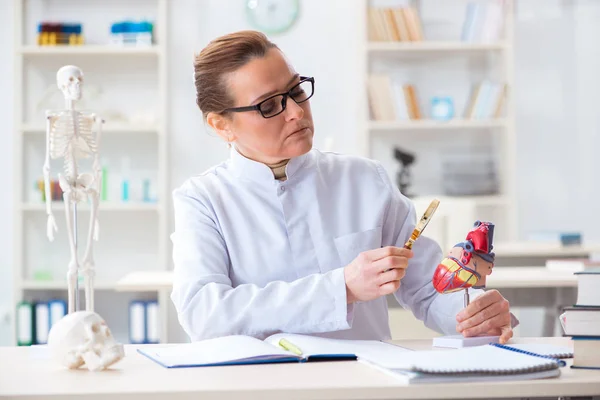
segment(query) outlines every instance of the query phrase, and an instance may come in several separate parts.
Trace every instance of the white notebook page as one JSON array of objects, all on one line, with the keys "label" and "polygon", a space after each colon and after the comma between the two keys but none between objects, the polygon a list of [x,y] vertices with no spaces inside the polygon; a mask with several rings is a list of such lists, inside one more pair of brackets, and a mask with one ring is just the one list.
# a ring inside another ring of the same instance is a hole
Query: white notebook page
[{"label": "white notebook page", "polygon": [[406,353],[412,351],[407,349],[384,342],[373,340],[354,340],[332,339],[306,335],[290,334],[276,334],[264,340],[276,346],[280,339],[284,338],[301,349],[305,358],[311,355],[342,354],[353,354],[360,358],[379,363],[383,363],[392,362]]},{"label": "white notebook page", "polygon": [[292,356],[294,355],[280,348],[273,346],[253,337],[233,335],[229,336],[189,343],[163,347],[142,348],[143,352],[166,366],[189,365],[199,365],[214,364],[257,357],[261,356],[276,355],[285,355]]}]

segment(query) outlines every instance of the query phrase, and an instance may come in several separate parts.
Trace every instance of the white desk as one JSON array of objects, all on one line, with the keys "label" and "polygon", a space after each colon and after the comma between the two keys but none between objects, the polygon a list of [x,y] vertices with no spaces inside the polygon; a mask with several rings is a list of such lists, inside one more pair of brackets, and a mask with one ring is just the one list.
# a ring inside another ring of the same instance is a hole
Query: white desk
[{"label": "white desk", "polygon": [[577,287],[577,280],[575,275],[570,272],[555,271],[549,270],[544,267],[496,267],[492,270],[492,274],[488,276],[486,282],[488,288],[495,288],[499,289],[506,288],[548,288],[571,287]]},{"label": "white desk", "polygon": [[173,279],[173,271],[136,271],[126,275],[117,282],[116,287],[116,291],[150,291],[171,290]]},{"label": "white desk", "polygon": [[[523,307],[540,306],[540,300],[535,295],[541,292],[524,293],[528,290],[546,288],[551,290],[552,299],[543,296],[549,304],[544,304],[545,313],[541,335],[548,336],[562,335],[562,330],[557,321],[563,307],[570,304],[568,295],[570,290],[577,287],[577,277],[571,272],[555,271],[549,270],[544,267],[496,267],[487,278],[487,287],[501,290],[506,289],[520,290],[517,303],[512,301],[511,305]],[[505,297],[511,297],[508,290],[504,292]]]},{"label": "white desk", "polygon": [[[92,373],[84,369],[70,371],[54,365],[46,356],[46,352],[38,348],[22,347],[0,348],[0,399],[17,398],[24,400],[81,398],[142,400],[163,399],[279,399],[427,399],[486,398],[521,398],[554,396],[588,396],[600,393],[600,371],[574,370],[567,367],[561,368],[561,376],[557,378],[531,381],[491,382],[464,384],[434,384],[408,385],[387,374],[358,362],[334,362],[295,364],[281,364],[203,368],[166,369],[137,353],[134,346],[126,346],[126,358],[107,371]],[[399,341],[394,343],[413,349],[429,349],[432,341],[416,341]],[[568,338],[544,338],[540,339],[522,339],[517,342],[543,341],[561,345],[571,345]]]}]

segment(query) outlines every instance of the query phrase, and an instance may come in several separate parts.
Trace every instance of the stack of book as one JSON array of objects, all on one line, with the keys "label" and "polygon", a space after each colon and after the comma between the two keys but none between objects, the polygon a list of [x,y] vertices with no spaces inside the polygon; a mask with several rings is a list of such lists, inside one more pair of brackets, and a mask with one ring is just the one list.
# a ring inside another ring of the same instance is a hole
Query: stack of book
[{"label": "stack of book", "polygon": [[462,29],[461,38],[462,41],[472,43],[491,43],[496,42],[501,39],[503,32],[505,9],[503,0],[499,0],[485,3],[479,2],[469,2],[466,9],[466,14]]},{"label": "stack of book", "polygon": [[404,84],[395,81],[387,75],[381,74],[373,74],[369,76],[368,87],[369,105],[372,120],[381,121],[406,120],[417,120],[422,118],[422,113],[418,101],[415,87],[410,84]]},{"label": "stack of book", "polygon": [[488,119],[497,118],[501,116],[505,100],[507,88],[507,84],[493,82],[489,80],[485,80],[476,84],[472,87],[470,96],[465,109],[464,114],[464,119]]},{"label": "stack of book", "polygon": [[420,18],[416,9],[412,7],[396,8],[380,8],[371,7],[369,10],[369,27],[368,32],[370,41],[388,41],[403,42],[422,41],[424,37],[422,25]]},{"label": "stack of book", "polygon": [[600,269],[591,269],[575,273],[578,279],[578,285],[577,304],[571,307],[566,307],[560,317],[560,321],[564,331],[567,336],[572,336],[574,343],[574,355],[573,368],[600,369],[600,290]]}]

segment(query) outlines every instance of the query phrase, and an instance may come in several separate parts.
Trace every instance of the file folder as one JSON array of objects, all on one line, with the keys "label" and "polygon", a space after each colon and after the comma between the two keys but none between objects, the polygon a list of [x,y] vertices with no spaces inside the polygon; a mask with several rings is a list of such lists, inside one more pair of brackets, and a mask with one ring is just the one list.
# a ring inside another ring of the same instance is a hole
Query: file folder
[{"label": "file folder", "polygon": [[146,311],[145,302],[136,300],[131,302],[129,308],[129,337],[130,343],[135,344],[141,344],[145,343],[146,339]]},{"label": "file folder", "polygon": [[56,299],[48,302],[49,311],[50,319],[50,328],[63,317],[66,315],[67,307],[66,301],[60,299]]},{"label": "file folder", "polygon": [[33,318],[33,307],[31,303],[24,301],[17,303],[16,323],[17,343],[20,346],[28,346],[33,344],[34,337]]},{"label": "file folder", "polygon": [[146,334],[145,343],[154,344],[159,343],[160,330],[159,319],[159,309],[157,301],[147,301],[145,307],[146,305]]},{"label": "file folder", "polygon": [[48,336],[50,328],[50,322],[49,307],[48,303],[44,302],[40,302],[35,304],[35,315],[34,319],[35,323],[35,344],[47,344]]}]

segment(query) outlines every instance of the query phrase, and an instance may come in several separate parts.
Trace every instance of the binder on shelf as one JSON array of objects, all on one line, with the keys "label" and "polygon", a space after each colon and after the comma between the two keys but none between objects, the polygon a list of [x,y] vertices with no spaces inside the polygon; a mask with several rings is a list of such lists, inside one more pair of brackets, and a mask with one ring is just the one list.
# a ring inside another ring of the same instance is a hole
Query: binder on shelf
[{"label": "binder on shelf", "polygon": [[35,324],[35,344],[47,344],[48,336],[50,328],[50,321],[49,304],[45,302],[39,302],[35,304],[35,314],[34,318]]},{"label": "binder on shelf", "polygon": [[135,300],[130,303],[129,312],[129,335],[130,343],[135,344],[155,344],[160,342],[159,308],[157,301],[145,301]]},{"label": "binder on shelf", "polygon": [[156,344],[160,342],[159,310],[158,303],[157,301],[147,301],[146,304],[146,338],[145,343]]},{"label": "binder on shelf", "polygon": [[135,300],[130,303],[129,308],[129,337],[130,343],[135,344],[144,344],[146,339],[146,319],[145,302],[136,300]]},{"label": "binder on shelf", "polygon": [[17,304],[16,322],[17,343],[20,346],[27,346],[32,345],[34,340],[33,310],[33,306],[30,302],[22,301]]},{"label": "binder on shelf", "polygon": [[63,317],[66,315],[67,307],[66,301],[60,299],[56,299],[48,302],[50,321],[50,328]]}]

